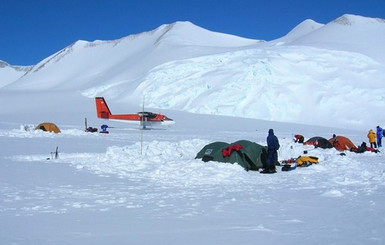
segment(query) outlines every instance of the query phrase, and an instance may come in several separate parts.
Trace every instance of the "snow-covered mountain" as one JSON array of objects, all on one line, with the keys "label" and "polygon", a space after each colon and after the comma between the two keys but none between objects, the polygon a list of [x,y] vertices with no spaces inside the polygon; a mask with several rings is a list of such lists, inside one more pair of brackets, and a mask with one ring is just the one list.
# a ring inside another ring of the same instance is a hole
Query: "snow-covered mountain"
[{"label": "snow-covered mountain", "polygon": [[169,25],[163,25],[152,31],[125,37],[118,40],[89,42],[85,41],[78,41],[63,49],[40,62],[23,77],[9,86],[10,89],[25,89],[38,90],[50,88],[64,89],[84,89],[102,85],[109,85],[113,86],[117,83],[130,83],[145,76],[151,69],[161,64],[172,61],[225,52],[231,49],[236,49],[240,46],[250,45],[259,42],[229,35],[211,32],[187,22],[177,22]]},{"label": "snow-covered mountain", "polygon": [[253,40],[206,30],[189,22],[178,22],[168,25],[163,25],[154,30],[110,41],[78,41],[43,60],[26,72],[9,74],[10,66],[0,67],[0,91],[22,91],[41,92],[45,90],[80,94],[90,100],[95,96],[103,96],[115,103],[117,109],[125,108],[129,105],[140,106],[144,98],[147,107],[207,114],[223,115],[317,125],[362,128],[385,121],[385,116],[372,112],[380,110],[385,106],[383,82],[385,78],[385,30],[385,20],[351,15],[345,15],[327,24],[320,24],[308,19],[302,22],[284,37],[271,41]]}]

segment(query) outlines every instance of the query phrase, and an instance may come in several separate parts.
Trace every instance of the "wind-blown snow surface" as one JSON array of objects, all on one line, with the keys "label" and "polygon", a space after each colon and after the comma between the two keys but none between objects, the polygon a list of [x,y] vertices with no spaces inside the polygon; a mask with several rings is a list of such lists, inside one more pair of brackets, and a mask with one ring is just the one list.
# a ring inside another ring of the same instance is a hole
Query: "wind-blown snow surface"
[{"label": "wind-blown snow surface", "polygon": [[[384,211],[385,169],[383,152],[358,154],[347,152],[343,157],[334,149],[323,150],[292,143],[292,132],[300,132],[307,136],[321,135],[327,137],[333,133],[346,135],[357,143],[365,139],[365,132],[343,130],[224,117],[177,114],[178,122],[172,128],[141,131],[136,128],[126,128],[116,123],[108,135],[84,133],[81,124],[61,126],[62,134],[56,134],[24,130],[25,126],[10,122],[0,122],[1,161],[0,168],[0,206],[1,244],[210,244],[255,244],[256,240],[265,244],[303,244],[383,244],[385,239],[384,226]],[[281,145],[279,156],[280,160],[299,156],[307,149],[309,155],[319,157],[319,164],[289,172],[282,172],[272,175],[263,175],[253,171],[246,172],[240,165],[211,162],[205,163],[194,158],[199,150],[206,144],[215,141],[233,142],[242,139],[248,139],[264,145],[268,127],[274,128]],[[59,146],[59,159],[52,159],[55,146]]]},{"label": "wind-blown snow surface", "polygon": [[[301,133],[306,137],[319,136],[330,138],[333,133],[348,136],[356,145],[367,140],[366,135],[369,129],[381,124],[385,118],[381,113],[383,106],[384,56],[380,48],[374,57],[367,46],[359,45],[355,38],[338,38],[344,41],[343,49],[332,42],[328,47],[325,40],[314,45],[309,41],[291,45],[315,34],[333,37],[331,29],[341,32],[346,27],[356,30],[361,25],[369,26],[380,36],[385,33],[382,21],[347,14],[344,21],[336,21],[323,25],[307,19],[283,38],[269,42],[246,39],[207,31],[188,22],[181,22],[162,26],[153,31],[112,41],[77,42],[42,61],[25,72],[3,63],[0,74],[0,244],[280,244],[383,244],[385,240],[385,164],[383,152],[358,154],[346,152],[344,157],[334,149],[323,150],[292,143],[292,134]],[[205,144],[217,141],[233,142],[244,139],[265,145],[268,128],[273,128],[280,141],[279,160],[297,157],[305,151],[321,160],[319,164],[289,172],[265,175],[252,171],[247,172],[237,165],[196,160],[195,155]],[[113,113],[139,112],[144,98],[146,109],[163,113],[177,121],[172,127],[141,131],[137,128],[96,119],[94,96],[105,96]],[[43,121],[53,121],[61,128],[61,134],[24,130]],[[105,122],[111,127],[109,135],[85,133],[83,123],[86,116],[90,126],[98,127]],[[59,147],[59,159],[52,159],[55,147]],[[373,33],[366,33],[368,40]]]}]

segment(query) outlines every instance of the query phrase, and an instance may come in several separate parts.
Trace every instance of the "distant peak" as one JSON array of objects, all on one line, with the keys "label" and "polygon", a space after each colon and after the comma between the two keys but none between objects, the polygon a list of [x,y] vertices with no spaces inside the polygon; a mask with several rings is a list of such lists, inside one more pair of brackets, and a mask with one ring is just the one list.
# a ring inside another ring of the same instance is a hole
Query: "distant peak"
[{"label": "distant peak", "polygon": [[292,29],[283,39],[285,39],[285,41],[291,41],[306,35],[324,26],[324,24],[322,24],[318,23],[313,20],[309,19],[306,19],[306,20],[302,22]]},{"label": "distant peak", "polygon": [[350,14],[346,14],[332,21],[331,23],[351,26],[356,24],[365,23],[385,23],[385,20],[380,18],[375,18],[365,17],[357,15]]},{"label": "distant peak", "polygon": [[1,60],[0,61],[0,68],[3,68],[9,66],[9,64],[8,63]]},{"label": "distant peak", "polygon": [[302,22],[293,29],[294,30],[298,31],[299,30],[312,31],[317,29],[325,25],[323,24],[321,24],[311,19],[306,19],[306,20]]},{"label": "distant peak", "polygon": [[8,63],[4,61],[0,60],[0,68],[4,68],[7,67],[15,70],[18,71],[26,72],[30,70],[34,66],[19,66],[11,65]]},{"label": "distant peak", "polygon": [[174,22],[168,25],[171,26],[182,26],[184,27],[189,26],[193,26],[197,27],[196,25],[189,21],[178,21]]},{"label": "distant peak", "polygon": [[249,39],[233,35],[217,32],[211,31],[196,25],[191,22],[187,21],[178,21],[173,23],[160,26],[152,32],[160,34],[155,43],[162,43],[185,45],[209,46],[222,47],[235,47],[255,44],[258,40]]},{"label": "distant peak", "polygon": [[165,33],[170,31],[183,32],[187,31],[188,32],[194,30],[206,30],[196,25],[191,22],[187,21],[178,21],[170,24],[166,24],[162,25],[156,29],[154,30],[163,30],[164,32]]}]

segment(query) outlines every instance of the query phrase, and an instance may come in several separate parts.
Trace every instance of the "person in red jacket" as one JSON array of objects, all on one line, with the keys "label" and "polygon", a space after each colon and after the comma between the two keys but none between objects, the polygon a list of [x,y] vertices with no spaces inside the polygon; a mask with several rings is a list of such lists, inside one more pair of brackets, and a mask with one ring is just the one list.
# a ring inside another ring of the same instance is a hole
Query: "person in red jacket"
[{"label": "person in red jacket", "polygon": [[295,143],[303,143],[304,141],[304,136],[297,134],[295,135],[294,136],[295,139],[294,140]]}]

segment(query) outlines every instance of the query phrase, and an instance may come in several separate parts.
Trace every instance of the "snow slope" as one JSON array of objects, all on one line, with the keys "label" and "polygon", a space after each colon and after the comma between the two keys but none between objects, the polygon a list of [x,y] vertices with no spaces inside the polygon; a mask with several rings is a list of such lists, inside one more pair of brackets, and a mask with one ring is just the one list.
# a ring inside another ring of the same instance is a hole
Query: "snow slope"
[{"label": "snow slope", "polygon": [[0,60],[0,78],[1,76],[0,83],[0,88],[5,86],[13,82],[23,76],[27,71],[33,67],[26,67],[16,66],[12,66],[7,63]]},{"label": "snow slope", "polygon": [[[0,68],[0,239],[0,244],[93,244],[269,244],[373,244],[384,244],[385,178],[384,153],[366,153],[339,152],[333,149],[323,150],[292,143],[293,134],[302,133],[306,139],[315,136],[330,138],[332,134],[348,136],[356,145],[367,140],[367,131],[382,123],[383,94],[384,64],[367,52],[340,49],[335,45],[320,47],[321,43],[293,44],[311,37],[333,23],[323,25],[307,20],[281,39],[265,42],[207,31],[188,22],[161,26],[156,30],[111,41],[77,42],[45,59],[24,74],[7,72],[15,68],[8,65]],[[266,176],[254,171],[246,172],[240,165],[211,162],[205,163],[195,158],[197,152],[207,144],[216,141],[233,142],[243,139],[265,145],[267,130],[274,129],[280,142],[279,161],[305,154],[318,157],[320,164],[289,171]],[[113,113],[135,112],[140,110],[144,98],[146,109],[162,112],[176,121],[174,126],[141,131],[138,127],[96,119],[94,96],[105,96]],[[54,121],[63,133],[57,134],[28,130],[42,121]],[[84,133],[84,117],[93,128],[108,122],[110,134]],[[342,27],[356,28],[373,20],[347,15],[356,24]],[[347,36],[346,45],[361,44]],[[57,146],[59,150],[59,159],[52,158]],[[379,23],[376,34],[383,32]]]},{"label": "snow slope", "polygon": [[[385,120],[385,115],[371,113],[382,109],[384,105],[384,89],[381,85],[385,78],[384,53],[382,47],[385,43],[385,25],[384,20],[351,15],[345,15],[325,25],[309,20],[302,22],[284,37],[268,42],[246,39],[230,35],[208,31],[189,22],[178,22],[168,25],[163,25],[155,30],[110,41],[76,42],[37,64],[25,75],[13,82],[7,82],[2,91],[28,90],[32,92],[46,90],[75,92],[91,99],[96,96],[104,96],[110,101],[117,103],[117,109],[126,108],[128,104],[139,107],[145,99],[147,107],[162,109],[181,110],[189,112],[261,119],[274,121],[291,122],[325,126],[333,126],[365,129],[369,125],[378,124]],[[14,77],[5,75],[7,81]]]},{"label": "snow slope", "polygon": [[359,53],[369,56],[379,62],[384,63],[385,61],[385,51],[380,47],[383,47],[385,38],[385,20],[377,18],[368,18],[360,16],[346,14],[327,24],[309,33],[294,40],[289,44],[294,45],[301,45],[312,46],[329,49],[333,49]]},{"label": "snow slope", "polygon": [[[121,84],[134,83],[151,69],[160,64],[177,59],[186,59],[198,56],[218,53],[224,50],[239,48],[239,46],[250,45],[259,42],[234,36],[210,32],[189,22],[177,22],[169,25],[163,25],[152,31],[125,37],[118,40],[89,42],[85,41],[78,41],[38,63],[27,75],[7,87],[12,90],[19,89],[41,90],[45,88],[64,89],[74,88],[85,89],[97,85],[111,87]],[[195,37],[206,37],[201,40]]]}]

